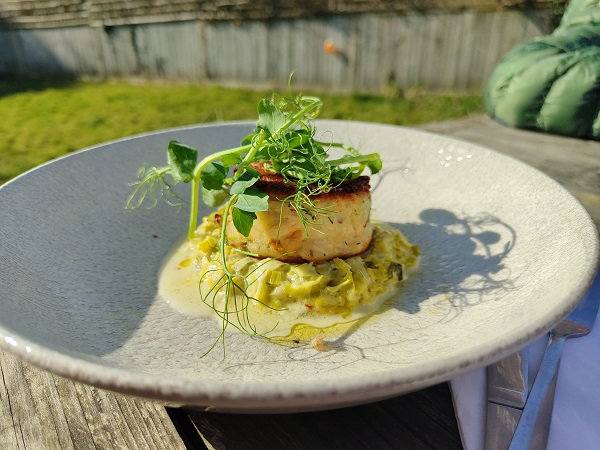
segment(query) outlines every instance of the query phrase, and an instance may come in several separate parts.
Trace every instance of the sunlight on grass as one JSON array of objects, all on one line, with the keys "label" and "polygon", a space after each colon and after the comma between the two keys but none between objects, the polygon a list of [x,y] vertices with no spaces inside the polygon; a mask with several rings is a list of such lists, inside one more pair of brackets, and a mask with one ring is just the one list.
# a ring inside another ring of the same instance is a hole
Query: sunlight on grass
[{"label": "sunlight on grass", "polygon": [[[269,96],[271,92],[190,85],[132,84],[124,82],[104,83],[80,82],[30,82],[12,83],[4,81],[0,86],[0,184],[24,171],[67,153],[107,141],[148,131],[206,122],[226,121],[256,118],[256,105],[261,98]],[[399,100],[373,95],[330,95],[315,93],[323,98],[325,105],[320,117],[408,125],[450,119],[482,111],[482,103],[479,95],[437,95],[415,92]]]}]

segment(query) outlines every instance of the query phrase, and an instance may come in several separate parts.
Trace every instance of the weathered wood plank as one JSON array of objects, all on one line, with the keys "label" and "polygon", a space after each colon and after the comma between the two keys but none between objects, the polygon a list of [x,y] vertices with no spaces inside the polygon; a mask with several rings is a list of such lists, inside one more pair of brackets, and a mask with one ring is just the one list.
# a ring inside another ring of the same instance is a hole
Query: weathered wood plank
[{"label": "weathered wood plank", "polygon": [[[36,411],[36,400],[44,395],[43,389],[32,391],[28,382],[32,377],[16,359],[6,356],[1,360],[4,383],[7,391],[7,400],[10,406],[10,415],[6,418],[12,422],[16,439],[15,443],[17,449],[25,449],[29,447],[29,443],[34,443],[33,448],[49,448],[56,447],[60,443],[52,418],[47,415],[47,411],[40,410],[40,415]],[[47,428],[48,432],[44,433],[42,423],[50,424]]]},{"label": "weathered wood plank", "polygon": [[195,19],[234,21],[252,20],[301,19],[327,15],[344,15],[370,12],[387,13],[392,12],[461,11],[468,9],[483,11],[493,11],[502,8],[501,4],[514,5],[526,3],[529,7],[549,9],[556,3],[551,0],[513,0],[509,2],[500,2],[496,0],[405,0],[355,0],[331,1],[281,0],[277,2],[270,0],[178,0],[149,2],[148,0],[88,0],[84,2],[80,0],[35,1],[29,0],[3,0],[0,4],[0,20],[15,26],[29,28],[39,28],[76,26],[101,21],[111,25],[148,23],[150,19],[155,22],[164,22]]},{"label": "weathered wood plank", "polygon": [[8,393],[8,389],[6,385],[6,380],[9,376],[4,374],[8,369],[0,362],[0,448],[8,448],[6,449],[18,448],[18,440],[17,431],[12,414]]},{"label": "weathered wood plank", "polygon": [[80,384],[35,368],[4,352],[0,352],[0,448],[25,450],[68,449],[182,449],[186,448],[164,407],[156,403],[117,394]]},{"label": "weathered wood plank", "polygon": [[238,415],[209,413],[191,410],[171,410],[172,417],[191,432],[200,436],[207,442],[207,446],[216,450],[231,449],[241,450],[246,449],[312,449],[345,450],[349,448],[394,449],[462,449],[449,390],[445,383],[421,391],[387,400],[338,410],[296,414],[284,414]]},{"label": "weathered wood plank", "polygon": [[138,55],[137,62],[137,71],[149,77],[173,80],[203,80],[201,65],[204,57],[200,35],[201,23],[196,21],[185,22],[162,24],[146,24],[134,28],[133,51]]}]

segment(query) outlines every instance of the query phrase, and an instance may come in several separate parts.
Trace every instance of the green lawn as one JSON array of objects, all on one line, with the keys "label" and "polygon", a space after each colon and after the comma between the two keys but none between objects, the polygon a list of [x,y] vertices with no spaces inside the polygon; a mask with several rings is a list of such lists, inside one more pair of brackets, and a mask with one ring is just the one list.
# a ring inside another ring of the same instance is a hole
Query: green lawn
[{"label": "green lawn", "polygon": [[[98,83],[75,81],[40,81],[20,82],[0,81],[0,184],[28,169],[64,154],[102,142],[147,131],[197,123],[246,119],[256,119],[256,103],[271,92],[191,85],[133,84],[124,82]],[[312,93],[321,97],[325,105],[320,117],[409,125],[455,118],[482,111],[482,102],[479,95],[433,95],[416,91],[397,99],[371,95],[335,95]]]}]

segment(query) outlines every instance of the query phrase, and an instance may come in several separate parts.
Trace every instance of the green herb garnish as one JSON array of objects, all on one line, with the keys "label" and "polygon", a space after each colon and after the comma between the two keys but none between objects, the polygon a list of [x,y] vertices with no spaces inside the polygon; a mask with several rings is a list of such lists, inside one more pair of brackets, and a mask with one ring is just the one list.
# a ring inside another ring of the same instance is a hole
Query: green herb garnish
[{"label": "green herb garnish", "polygon": [[[188,238],[192,239],[195,234],[200,196],[205,204],[215,207],[225,203],[220,246],[221,260],[224,274],[217,287],[201,298],[211,306],[210,295],[213,301],[218,291],[245,297],[240,305],[235,298],[235,314],[246,311],[250,299],[246,293],[247,285],[239,284],[240,276],[229,271],[225,259],[224,249],[227,244],[225,228],[230,214],[235,228],[244,236],[248,238],[257,213],[268,210],[268,196],[254,186],[259,179],[259,173],[251,167],[251,163],[260,163],[270,170],[279,173],[296,187],[295,193],[282,200],[282,206],[289,202],[305,227],[315,226],[317,217],[332,213],[319,207],[312,199],[316,196],[329,191],[345,181],[357,178],[367,167],[373,175],[381,169],[382,164],[378,153],[362,155],[355,149],[342,143],[320,141],[315,136],[316,130],[312,122],[318,116],[323,102],[317,97],[300,95],[294,98],[276,97],[261,100],[258,105],[258,119],[254,132],[246,137],[238,147],[220,151],[205,157],[198,162],[198,150],[173,140],[168,144],[167,157],[167,166],[160,168],[141,168],[126,205],[126,209],[135,209],[145,205],[152,208],[156,203],[158,196],[164,196],[169,204],[180,206],[182,201],[173,189],[174,184],[182,182],[191,184],[191,196]],[[343,149],[344,155],[338,159],[328,160],[328,151],[332,148]],[[218,311],[223,319],[225,328],[228,322],[228,311]],[[256,335],[256,330],[250,325],[250,332]]]}]

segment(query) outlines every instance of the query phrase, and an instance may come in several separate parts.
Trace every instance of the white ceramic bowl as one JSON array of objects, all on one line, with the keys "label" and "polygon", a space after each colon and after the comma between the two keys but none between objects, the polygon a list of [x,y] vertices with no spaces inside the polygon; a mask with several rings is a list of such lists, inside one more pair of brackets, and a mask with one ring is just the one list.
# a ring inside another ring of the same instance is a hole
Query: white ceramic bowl
[{"label": "white ceramic bowl", "polygon": [[164,166],[167,143],[173,138],[207,152],[235,146],[254,127],[250,122],[212,125],[162,131],[100,145],[45,164],[0,187],[0,347],[43,369],[95,386],[172,403],[208,407],[223,411],[251,412],[317,410],[376,400],[428,386],[498,359],[533,340],[567,314],[585,292],[595,274],[598,258],[597,230],[581,205],[562,187],[533,168],[502,155],[468,143],[400,127],[338,121],[320,121],[319,131],[332,131],[336,139],[382,156],[385,171],[373,178],[373,218],[393,223],[423,251],[420,268],[392,303],[333,342],[334,351],[318,352],[305,343],[283,346],[235,333],[227,337],[225,358],[220,348],[200,358],[219,333],[217,323],[180,315],[156,295],[157,275],[163,256],[186,233],[187,213],[160,203],[154,210],[125,211],[123,207],[138,168],[143,164]]}]

